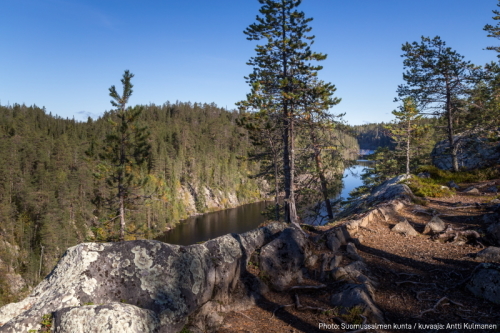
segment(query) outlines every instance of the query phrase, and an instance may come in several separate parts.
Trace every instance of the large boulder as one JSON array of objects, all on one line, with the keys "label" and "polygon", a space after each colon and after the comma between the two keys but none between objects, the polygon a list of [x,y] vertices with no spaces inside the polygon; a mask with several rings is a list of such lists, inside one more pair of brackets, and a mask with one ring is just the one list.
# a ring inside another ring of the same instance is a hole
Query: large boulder
[{"label": "large boulder", "polygon": [[[246,302],[250,304],[260,294],[256,284],[245,281],[246,266],[252,253],[278,236],[287,227],[281,223],[275,223],[246,233],[225,235],[202,244],[187,246],[172,245],[153,240],[142,240],[113,243],[85,243],[69,248],[54,269],[33,291],[27,298],[18,303],[13,303],[0,308],[0,332],[14,333],[40,329],[41,317],[46,314],[55,314],[55,332],[102,332],[102,323],[116,323],[116,332],[178,332],[206,303],[213,302],[223,305]],[[87,320],[81,316],[94,316],[100,320]],[[130,318],[119,315],[123,311],[130,314]],[[81,325],[77,327],[73,325],[77,317]],[[86,304],[99,304],[99,306],[82,306]],[[135,322],[131,327],[126,325],[130,322]],[[146,326],[152,329],[141,330]]]},{"label": "large boulder", "polygon": [[261,248],[259,262],[263,276],[267,279],[273,289],[280,291],[287,289],[293,281],[302,277],[302,268],[305,267],[305,260],[309,255],[307,239],[301,230],[294,228],[287,228],[281,233],[279,237],[270,242]]},{"label": "large boulder", "polygon": [[[354,200],[337,216],[340,218],[348,217],[354,214],[364,213],[372,207],[378,205],[378,211],[386,220],[388,215],[398,211],[403,207],[405,203],[413,199],[414,195],[408,186],[402,182],[409,178],[405,175],[401,175],[386,181],[371,190],[370,194]],[[367,224],[369,220],[375,219],[375,215],[370,215],[366,221],[363,219],[358,222],[363,226]]]},{"label": "large boulder", "polygon": [[[469,170],[491,166],[499,163],[500,157],[500,142],[489,142],[488,138],[472,137],[466,137],[458,135],[454,137],[458,142],[459,146],[457,156],[459,168]],[[450,153],[450,148],[448,140],[444,140],[437,143],[431,153],[432,163],[438,168],[444,170],[453,170],[452,159]]]},{"label": "large boulder", "polygon": [[497,304],[500,304],[500,265],[492,263],[483,263],[476,267],[469,281],[466,285],[469,291],[471,291],[475,295]]},{"label": "large boulder", "polygon": [[373,291],[365,284],[344,284],[339,291],[331,296],[331,303],[333,306],[340,307],[342,312],[348,313],[350,311],[355,307],[359,307],[363,315],[369,319],[369,323],[384,323],[384,316],[381,310],[376,305],[373,300]]},{"label": "large boulder", "polygon": [[487,229],[487,234],[490,239],[495,245],[500,246],[500,222],[498,222],[491,224]]}]

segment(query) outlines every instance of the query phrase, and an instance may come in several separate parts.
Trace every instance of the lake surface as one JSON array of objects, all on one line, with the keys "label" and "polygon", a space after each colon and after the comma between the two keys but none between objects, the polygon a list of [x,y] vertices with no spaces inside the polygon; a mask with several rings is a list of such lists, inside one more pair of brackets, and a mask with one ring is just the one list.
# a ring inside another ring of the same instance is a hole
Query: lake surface
[{"label": "lake surface", "polygon": [[[230,233],[242,233],[254,229],[267,219],[261,213],[267,205],[272,204],[272,201],[249,204],[230,209],[208,213],[202,215],[191,217],[182,221],[174,228],[156,239],[160,241],[172,244],[185,245],[193,244],[215,238]],[[360,176],[366,165],[356,165],[344,171],[344,187],[339,195],[345,199],[349,196],[349,192],[362,184]]]}]

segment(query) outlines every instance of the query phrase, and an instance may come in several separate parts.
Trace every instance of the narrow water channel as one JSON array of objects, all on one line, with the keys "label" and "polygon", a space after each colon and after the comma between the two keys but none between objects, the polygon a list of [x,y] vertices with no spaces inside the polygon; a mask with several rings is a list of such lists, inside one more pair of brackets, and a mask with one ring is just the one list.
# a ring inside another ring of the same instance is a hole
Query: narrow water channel
[{"label": "narrow water channel", "polygon": [[[186,245],[193,244],[215,238],[230,233],[242,233],[254,229],[266,219],[261,213],[270,202],[258,202],[220,211],[212,212],[197,216],[191,217],[182,221],[173,229],[155,239],[171,244]],[[365,166],[361,165],[357,165],[345,170],[344,175],[344,187],[339,195],[346,199],[349,195],[349,192],[362,184],[360,176]]]}]

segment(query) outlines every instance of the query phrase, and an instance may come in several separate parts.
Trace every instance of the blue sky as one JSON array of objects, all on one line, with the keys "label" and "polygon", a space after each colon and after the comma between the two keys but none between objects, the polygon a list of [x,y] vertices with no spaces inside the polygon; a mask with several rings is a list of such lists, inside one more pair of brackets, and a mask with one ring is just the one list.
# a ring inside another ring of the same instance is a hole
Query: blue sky
[{"label": "blue sky", "polygon": [[[54,114],[85,121],[88,114],[94,118],[111,108],[108,88],[112,85],[119,86],[124,69],[128,69],[136,75],[133,80],[134,88],[131,104],[161,104],[167,101],[214,103],[232,110],[235,102],[244,99],[249,90],[244,78],[252,69],[245,64],[254,54],[255,42],[248,41],[242,31],[254,21],[260,6],[257,0],[84,0],[0,0],[0,101],[2,105],[17,103],[42,106]],[[476,64],[483,64],[497,59],[495,52],[482,50],[487,46],[498,44],[498,40],[488,38],[482,29],[486,23],[494,24],[492,10],[498,9],[496,0],[303,0],[301,10],[314,19],[310,24],[316,37],[312,50],[329,54],[318,77],[335,85],[342,102],[332,109],[332,113],[346,113],[345,119],[350,125],[393,120],[390,112],[398,106],[393,101],[397,85],[402,83],[401,45],[406,42],[420,41],[420,36],[440,36],[451,47]]]}]

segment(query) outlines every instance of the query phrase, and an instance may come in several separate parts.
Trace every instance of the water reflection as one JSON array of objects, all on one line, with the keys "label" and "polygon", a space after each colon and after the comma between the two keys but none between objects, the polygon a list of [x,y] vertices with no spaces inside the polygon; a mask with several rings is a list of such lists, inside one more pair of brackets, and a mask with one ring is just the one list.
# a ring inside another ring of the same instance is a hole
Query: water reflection
[{"label": "water reflection", "polygon": [[[189,218],[183,221],[173,229],[156,239],[170,244],[187,245],[193,244],[215,238],[230,233],[242,233],[253,229],[266,220],[266,219],[261,213],[270,202],[259,202],[257,203],[249,204],[230,209],[205,214]],[[344,171],[343,188],[338,197],[347,198],[352,190],[362,184],[360,176],[364,168],[369,167],[369,163],[362,162]],[[304,222],[310,223],[308,220]]]},{"label": "water reflection", "polygon": [[261,213],[269,202],[259,202],[241,206],[231,209],[213,212],[189,218],[183,221],[173,229],[156,239],[170,244],[187,245],[193,244],[211,239],[230,233],[242,233],[254,229],[266,219]]}]

